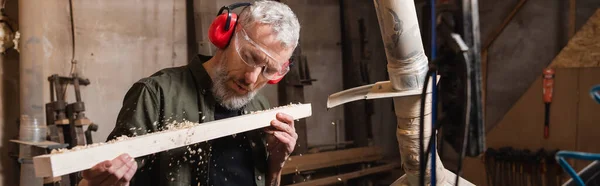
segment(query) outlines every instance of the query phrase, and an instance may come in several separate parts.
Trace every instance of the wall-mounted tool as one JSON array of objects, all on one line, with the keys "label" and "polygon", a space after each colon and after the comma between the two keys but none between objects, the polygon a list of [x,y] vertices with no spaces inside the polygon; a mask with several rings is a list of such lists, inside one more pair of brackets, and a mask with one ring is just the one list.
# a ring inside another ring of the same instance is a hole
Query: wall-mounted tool
[{"label": "wall-mounted tool", "polygon": [[555,73],[554,69],[548,68],[544,70],[543,75],[543,100],[545,104],[545,112],[544,133],[544,138],[548,138],[549,136],[549,123],[550,105],[552,101],[554,83],[554,79]]},{"label": "wall-mounted tool", "polygon": [[488,148],[485,153],[484,158],[484,162],[486,170],[486,178],[489,186],[502,186],[507,185],[516,186],[541,185],[554,186],[562,184],[562,177],[564,174],[554,157],[560,151],[556,150],[549,150],[541,149],[532,152],[528,149],[517,149],[510,147],[503,147],[498,149]]}]

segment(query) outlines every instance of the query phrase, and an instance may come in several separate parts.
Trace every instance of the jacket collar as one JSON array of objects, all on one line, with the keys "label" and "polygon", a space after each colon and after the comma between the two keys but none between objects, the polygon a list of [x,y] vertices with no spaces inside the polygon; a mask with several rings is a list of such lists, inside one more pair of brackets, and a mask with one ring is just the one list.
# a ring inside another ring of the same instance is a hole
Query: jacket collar
[{"label": "jacket collar", "polygon": [[194,77],[197,86],[199,90],[203,94],[210,93],[211,89],[212,89],[213,83],[211,78],[206,70],[203,65],[203,63],[209,60],[213,56],[206,56],[198,54],[192,59],[188,65],[189,69]]}]

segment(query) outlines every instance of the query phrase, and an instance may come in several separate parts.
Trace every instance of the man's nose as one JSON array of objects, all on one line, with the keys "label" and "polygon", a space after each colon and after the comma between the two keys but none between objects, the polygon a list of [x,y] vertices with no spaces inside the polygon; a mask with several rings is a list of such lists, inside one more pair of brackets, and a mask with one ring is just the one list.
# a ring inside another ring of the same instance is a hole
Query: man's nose
[{"label": "man's nose", "polygon": [[249,67],[247,71],[246,70],[245,79],[246,83],[250,85],[256,83],[262,71],[262,68],[260,67]]}]

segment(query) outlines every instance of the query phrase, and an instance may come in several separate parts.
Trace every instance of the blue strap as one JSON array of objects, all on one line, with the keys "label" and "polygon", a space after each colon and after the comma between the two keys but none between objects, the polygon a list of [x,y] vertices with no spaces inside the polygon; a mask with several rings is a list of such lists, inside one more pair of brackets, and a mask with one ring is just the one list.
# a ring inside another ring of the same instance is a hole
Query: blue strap
[{"label": "blue strap", "polygon": [[593,99],[598,103],[600,104],[600,84],[595,86],[590,90],[590,94]]},{"label": "blue strap", "polygon": [[[585,186],[584,182],[570,165],[565,161],[565,158],[569,158],[585,160],[600,160],[600,154],[587,153],[570,151],[559,151],[555,156],[556,159],[560,165],[572,178],[575,183],[579,186]],[[600,88],[600,87],[596,87],[596,88]]]}]

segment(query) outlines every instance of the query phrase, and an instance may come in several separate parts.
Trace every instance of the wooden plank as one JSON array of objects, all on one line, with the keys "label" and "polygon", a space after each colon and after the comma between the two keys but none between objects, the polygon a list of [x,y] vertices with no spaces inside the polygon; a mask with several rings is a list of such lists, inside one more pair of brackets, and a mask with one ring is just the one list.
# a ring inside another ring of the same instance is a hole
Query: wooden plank
[{"label": "wooden plank", "polygon": [[[579,71],[579,98],[578,111],[577,140],[577,151],[593,153],[600,153],[600,145],[594,142],[597,138],[600,127],[599,123],[600,119],[600,105],[593,100],[589,93],[592,86],[600,84],[600,68],[581,68]],[[588,165],[591,161],[576,161],[574,167],[578,171]]]},{"label": "wooden plank", "polygon": [[35,172],[37,177],[54,177],[88,169],[103,161],[113,159],[121,154],[126,153],[135,158],[192,144],[222,137],[269,126],[277,113],[285,113],[292,116],[295,120],[308,117],[312,115],[311,104],[298,104],[280,107],[273,109],[231,118],[208,122],[188,128],[158,132],[114,142],[73,151],[55,154],[50,154],[34,157]]},{"label": "wooden plank", "polygon": [[576,21],[576,7],[577,5],[576,0],[570,0],[569,3],[569,13],[568,32],[568,36],[570,40],[574,35],[576,30],[576,25],[575,27]]},{"label": "wooden plank", "polygon": [[343,150],[333,151],[311,154],[294,156],[290,157],[290,159],[284,166],[282,174],[288,174],[297,172],[302,171],[311,170],[328,167],[347,164],[362,162],[372,161],[377,160],[382,158],[382,150],[377,147],[362,147],[358,148],[355,148]]},{"label": "wooden plank", "polygon": [[388,171],[400,166],[400,162],[393,162],[395,163],[385,164],[387,165],[378,166],[357,171],[329,177],[314,180],[295,184],[289,185],[292,186],[305,186],[324,185],[336,183],[340,182],[344,182],[349,179],[360,177],[367,175],[383,172]]}]

